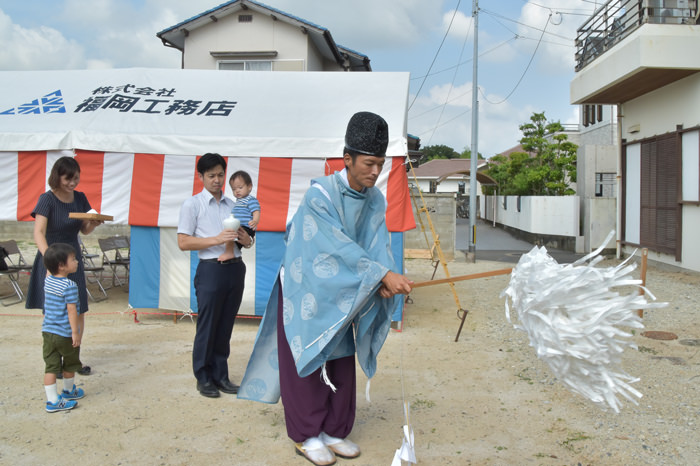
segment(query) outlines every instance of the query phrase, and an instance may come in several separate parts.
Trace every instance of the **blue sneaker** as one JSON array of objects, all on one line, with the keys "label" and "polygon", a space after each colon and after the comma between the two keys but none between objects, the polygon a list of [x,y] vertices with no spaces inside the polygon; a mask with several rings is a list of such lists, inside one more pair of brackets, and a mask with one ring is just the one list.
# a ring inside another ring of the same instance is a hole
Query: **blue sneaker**
[{"label": "blue sneaker", "polygon": [[58,402],[54,403],[46,402],[46,411],[50,413],[54,412],[71,410],[77,406],[78,402],[73,400],[67,400],[59,396]]},{"label": "blue sneaker", "polygon": [[60,396],[64,399],[69,400],[77,400],[82,398],[86,395],[85,394],[84,390],[81,388],[76,388],[75,383],[71,391],[63,390]]}]

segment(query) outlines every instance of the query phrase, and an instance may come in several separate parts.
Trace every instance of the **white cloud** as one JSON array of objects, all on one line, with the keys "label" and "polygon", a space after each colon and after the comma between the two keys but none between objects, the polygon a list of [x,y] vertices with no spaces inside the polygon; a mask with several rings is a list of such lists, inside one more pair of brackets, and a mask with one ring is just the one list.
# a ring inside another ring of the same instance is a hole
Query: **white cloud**
[{"label": "white cloud", "polygon": [[[459,98],[443,106],[450,87],[445,84],[436,85],[428,89],[416,101],[409,113],[408,127],[410,134],[420,137],[422,146],[444,144],[460,152],[467,148],[471,148],[471,121],[472,117],[471,102],[471,82],[455,87],[450,94],[450,99]],[[577,106],[566,107],[568,112],[563,115],[556,115],[557,106],[543,99],[535,99],[533,103],[517,103],[510,99],[503,101],[505,96],[488,92],[484,86],[480,86],[478,130],[479,134],[478,151],[487,158],[517,145],[522,136],[519,126],[529,121],[533,112],[545,112],[549,120],[560,120],[564,123],[577,123]],[[414,98],[411,94],[409,101]]]},{"label": "white cloud", "polygon": [[[51,17],[32,16],[25,24],[20,18],[12,19],[0,11],[0,69],[65,69],[127,67],[180,67],[180,51],[163,46],[155,33],[215,7],[225,0],[53,0]],[[488,156],[515,146],[521,135],[517,127],[528,120],[533,111],[546,111],[548,118],[572,121],[577,109],[568,105],[568,81],[573,74],[573,41],[576,29],[587,17],[580,14],[553,15],[531,68],[516,88],[541,34],[539,30],[523,27],[485,14],[480,16],[479,39],[480,61],[479,84],[486,97],[480,96],[479,151]],[[426,73],[452,18],[454,5],[441,0],[360,0],[337,2],[326,0],[262,0],[265,4],[329,29],[337,43],[368,55],[374,69],[407,70],[420,74]],[[473,35],[473,20],[469,6],[463,1],[444,45],[409,114],[408,132],[424,138],[423,145],[432,134],[431,144],[447,144],[459,151],[471,145],[471,118],[472,42],[463,48],[466,34]],[[594,7],[577,0],[533,0],[528,2],[512,1],[506,16],[521,23],[543,28],[551,11],[534,4],[565,12],[590,13]],[[499,102],[515,88],[515,92],[506,102],[498,105],[489,102]],[[412,81],[412,92],[417,92],[420,81]],[[522,38],[514,40],[516,31]],[[454,80],[455,88],[446,83]]]},{"label": "white cloud", "polygon": [[5,70],[63,69],[80,68],[85,66],[84,48],[76,42],[65,37],[58,31],[50,27],[42,26],[32,29],[25,28],[13,23],[11,18],[0,10],[0,57],[0,69]]},{"label": "white cloud", "polygon": [[[417,99],[409,115],[409,133],[421,138],[421,145],[445,144],[459,152],[471,147],[471,83],[467,83],[453,90],[453,95],[465,94],[459,99],[459,106],[451,105],[441,106],[447,94],[447,87],[443,85],[432,87],[427,93],[428,97]],[[503,96],[487,95],[486,97],[480,96],[478,151],[487,158],[517,145],[522,136],[518,126],[528,121],[530,116],[535,109],[531,105],[517,106],[507,101],[499,105],[486,105],[486,99],[493,101],[502,100]]]},{"label": "white cloud", "polygon": [[263,3],[329,29],[336,42],[362,53],[369,54],[369,50],[391,49],[419,43],[436,30],[441,24],[442,1],[404,0],[359,0],[338,2],[325,0],[268,0]]},{"label": "white cloud", "polygon": [[110,60],[88,59],[85,68],[88,69],[108,69],[115,68],[114,64]]},{"label": "white cloud", "polygon": [[571,108],[570,115],[564,119],[561,120],[561,123],[566,124],[579,124],[580,120],[580,111],[581,107],[576,105],[576,106],[572,105]]},{"label": "white cloud", "polygon": [[[511,62],[517,58],[519,53],[518,49],[516,46],[517,39],[513,38],[502,39],[497,43],[484,43],[484,45],[479,47],[481,51],[479,60],[491,63],[507,63]],[[480,36],[480,41],[482,40]]]},{"label": "white cloud", "polygon": [[426,107],[432,107],[445,105],[460,108],[471,107],[471,93],[472,83],[466,83],[462,85],[454,86],[446,83],[433,86],[426,93],[422,93],[422,96],[417,99],[417,104]]},{"label": "white cloud", "polygon": [[443,14],[443,29],[446,31],[449,26],[449,36],[456,39],[463,41],[466,36],[473,37],[473,18],[460,11],[454,12],[456,11],[452,10]]},{"label": "white cloud", "polygon": [[[532,26],[531,29],[520,24],[517,31],[528,40],[519,41],[523,53],[532,54],[539,41],[539,47],[537,51],[538,61],[538,66],[545,69],[551,74],[564,74],[571,73],[574,68],[575,42],[576,30],[586,17],[585,15],[593,12],[593,4],[589,9],[578,0],[539,0],[535,2],[529,2],[523,6],[519,20],[520,23]],[[543,29],[546,33],[542,34]]]},{"label": "white cloud", "polygon": [[[60,13],[54,18],[57,29],[23,29],[5,15],[0,33],[5,50],[0,53],[0,64],[4,69],[80,68],[131,67],[135,66],[176,68],[180,66],[181,58],[179,51],[164,47],[154,34],[162,30],[217,6],[217,2],[182,0],[144,0],[137,2],[118,0],[62,0],[57,6]],[[425,2],[421,0],[356,0],[352,2],[331,2],[324,0],[266,0],[265,4],[329,29],[337,43],[371,56],[379,51],[396,50],[402,53],[427,39],[433,32],[441,30],[442,1]]]},{"label": "white cloud", "polygon": [[[180,66],[181,59],[179,51],[164,47],[155,34],[165,28],[173,25],[201,11],[193,12],[191,2],[155,0],[149,0],[135,5],[130,2],[114,0],[67,0],[63,7],[62,21],[72,30],[81,35],[89,45],[88,54],[98,61],[97,66],[130,67],[156,67],[176,68]],[[190,16],[182,16],[184,12],[191,12]]]}]

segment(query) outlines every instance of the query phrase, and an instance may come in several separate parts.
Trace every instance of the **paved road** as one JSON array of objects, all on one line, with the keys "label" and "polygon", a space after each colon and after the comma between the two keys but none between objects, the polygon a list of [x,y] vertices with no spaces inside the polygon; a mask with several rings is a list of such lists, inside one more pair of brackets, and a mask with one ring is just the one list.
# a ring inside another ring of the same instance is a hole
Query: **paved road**
[{"label": "paved road", "polygon": [[[530,251],[534,245],[513,236],[498,226],[493,227],[491,223],[478,219],[476,227],[476,259],[515,263],[519,260],[520,256]],[[456,249],[467,251],[469,244],[469,220],[457,218]],[[571,263],[584,255],[571,252],[547,248],[548,253],[559,263]]]}]

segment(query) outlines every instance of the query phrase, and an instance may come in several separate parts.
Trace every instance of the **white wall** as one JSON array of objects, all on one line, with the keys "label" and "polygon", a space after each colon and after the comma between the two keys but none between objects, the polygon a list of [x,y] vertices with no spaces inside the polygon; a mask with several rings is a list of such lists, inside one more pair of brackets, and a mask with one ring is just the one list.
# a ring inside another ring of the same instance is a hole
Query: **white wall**
[{"label": "white wall", "polygon": [[[622,136],[628,143],[638,140],[675,131],[677,125],[683,125],[684,129],[700,125],[700,113],[699,109],[700,97],[700,73],[696,73],[672,84],[668,85],[630,101],[622,105],[622,112],[624,116],[622,124]],[[639,132],[629,133],[630,128],[636,128],[638,124]]]},{"label": "white wall", "polygon": [[[663,87],[624,104],[622,108],[623,119],[622,124],[623,137],[631,142],[676,131],[677,126],[692,128],[700,125],[700,113],[697,106],[700,101],[700,72]],[[700,227],[700,206],[697,205],[700,170],[698,166],[698,136],[696,131],[682,134],[682,196],[686,202],[682,207],[681,262],[676,261],[675,256],[649,251],[649,259],[682,268],[700,271],[700,246],[697,240],[697,232]],[[627,183],[625,224],[626,232],[626,241],[639,244],[640,240],[639,226],[640,178],[640,144],[629,144],[627,148]],[[626,246],[621,250],[626,254],[631,254],[634,250],[634,246]],[[639,129],[633,133],[628,132],[630,128]]]},{"label": "white wall", "polygon": [[[185,41],[184,64],[185,69],[217,69],[217,59],[211,56],[210,52],[225,52],[236,51],[243,52],[266,51],[278,51],[277,56],[271,59],[265,58],[260,59],[276,61],[301,60],[305,64],[302,68],[308,70],[319,70],[322,65],[318,56],[313,52],[308,51],[311,47],[308,35],[303,34],[300,29],[282,21],[273,21],[270,16],[248,10],[244,13],[253,15],[253,21],[249,23],[238,23],[238,13],[225,16],[215,23],[192,30]],[[310,59],[313,63],[313,67],[306,64]]]},{"label": "white wall", "polygon": [[640,200],[641,182],[641,156],[640,152],[641,148],[640,144],[627,145],[626,189],[626,192],[621,194],[625,197],[625,218],[621,220],[625,221],[625,241],[636,244],[640,244],[641,198]]},{"label": "white wall", "polygon": [[595,197],[596,173],[618,173],[617,165],[618,163],[618,145],[594,145],[590,144],[580,146],[577,155],[577,194],[585,198]]},{"label": "white wall", "polygon": [[[601,246],[608,234],[612,231],[616,230],[616,222],[617,202],[617,198],[592,198],[584,200],[590,213],[590,222],[584,225],[584,236],[591,239],[586,245],[586,252],[590,252]],[[605,248],[615,248],[616,244],[616,239],[614,235]]]},{"label": "white wall", "polygon": [[[455,193],[459,191],[459,182],[463,180],[447,179],[438,185],[437,192],[442,193]],[[430,193],[430,180],[423,178],[418,178],[418,185],[420,186],[420,190],[426,193]],[[464,180],[464,189],[464,194],[469,194],[469,180]],[[415,183],[416,181],[409,172],[408,177],[409,183]],[[477,194],[481,194],[478,183],[477,186]]]},{"label": "white wall", "polygon": [[700,140],[698,131],[690,131],[682,134],[682,200],[688,202],[695,202],[700,201],[700,181],[699,177],[700,169]]},{"label": "white wall", "polygon": [[[459,183],[463,181],[465,184],[465,195],[469,195],[469,188],[470,184],[469,179],[464,180],[462,179],[454,179],[448,178],[437,185],[437,193],[457,193],[459,190]],[[419,187],[424,193],[430,192],[430,179],[418,178]],[[415,180],[409,172],[408,179],[409,177],[409,183],[415,183]],[[480,196],[481,194],[480,184],[477,182],[477,195]]]},{"label": "white wall", "polygon": [[[520,196],[520,210],[518,211],[518,196],[488,196],[490,200],[496,200],[495,222],[526,232],[537,234],[556,236],[579,237],[579,196]],[[495,220],[493,209],[483,209],[483,217],[491,221]],[[507,199],[507,207],[504,207],[504,199]]]},{"label": "white wall", "polygon": [[683,220],[682,231],[683,238],[682,249],[682,266],[691,270],[700,271],[700,241],[698,241],[698,231],[700,231],[700,206],[685,205],[682,209]]}]

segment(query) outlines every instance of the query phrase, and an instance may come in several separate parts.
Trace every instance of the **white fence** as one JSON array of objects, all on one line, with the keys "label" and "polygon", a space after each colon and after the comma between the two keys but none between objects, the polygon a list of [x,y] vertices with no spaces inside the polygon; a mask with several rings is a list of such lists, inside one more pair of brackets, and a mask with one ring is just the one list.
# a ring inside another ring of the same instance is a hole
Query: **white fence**
[{"label": "white fence", "polygon": [[[590,252],[600,246],[610,231],[616,228],[616,198],[596,198],[584,199],[583,205],[579,196],[480,196],[481,203],[480,207],[481,217],[487,220],[524,233],[529,240],[538,239],[560,239],[559,243],[569,244],[571,249],[578,253]],[[606,247],[615,248],[614,238]]]},{"label": "white fence", "polygon": [[509,227],[529,233],[553,236],[579,237],[579,196],[482,196],[486,202],[481,211],[484,218]]}]

